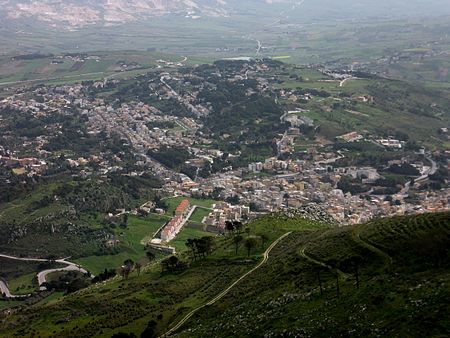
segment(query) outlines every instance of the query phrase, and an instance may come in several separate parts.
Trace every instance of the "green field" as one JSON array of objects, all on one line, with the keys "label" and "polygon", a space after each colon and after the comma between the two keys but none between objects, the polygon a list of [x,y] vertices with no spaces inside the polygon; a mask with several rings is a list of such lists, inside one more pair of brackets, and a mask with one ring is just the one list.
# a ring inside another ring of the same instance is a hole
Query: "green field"
[{"label": "green field", "polygon": [[97,274],[105,269],[117,268],[121,266],[126,259],[133,259],[134,261],[145,260],[145,248],[146,240],[152,237],[157,230],[168,220],[165,216],[150,215],[143,218],[133,216],[129,216],[128,221],[128,227],[125,229],[116,229],[116,236],[120,243],[119,245],[120,253],[112,255],[83,257],[76,260],[76,262],[80,264],[92,273]]},{"label": "green field", "polygon": [[187,226],[185,226],[176,237],[175,239],[170,242],[169,241],[169,245],[175,247],[179,253],[187,250],[185,243],[188,239],[200,238],[206,236],[215,236],[214,234]]},{"label": "green field", "polygon": [[[297,114],[312,118],[317,128],[315,133],[332,142],[335,137],[351,131],[357,131],[363,134],[382,135],[391,135],[402,134],[430,149],[441,149],[447,145],[438,137],[438,130],[449,123],[450,117],[447,112],[450,107],[450,97],[447,93],[425,87],[422,83],[407,83],[375,77],[347,80],[341,88],[340,82],[327,77],[317,70],[292,66],[284,66],[285,72],[292,75],[279,75],[280,81],[274,87],[289,92],[297,93],[322,91],[306,102],[293,100],[288,93],[280,101],[289,109],[300,108],[306,111]],[[357,97],[365,95],[372,98],[374,102],[360,102]],[[296,81],[291,78],[293,73],[300,79]]]},{"label": "green field", "polygon": [[208,216],[211,211],[211,210],[201,207],[197,207],[196,209],[189,220],[196,223],[202,223],[204,217]]},{"label": "green field", "polygon": [[[181,196],[177,197],[169,198],[165,199],[168,205],[168,208],[166,212],[167,215],[173,215],[174,212],[177,207],[185,197]],[[191,206],[195,205],[207,208],[211,208],[214,203],[216,203],[216,201],[208,199],[202,200],[204,199],[200,199],[188,198],[190,202]]]},{"label": "green field", "polygon": [[[84,336],[110,337],[113,333],[124,332],[140,334],[150,320],[156,320],[156,334],[161,335],[185,316],[190,310],[206,303],[240,276],[254,266],[261,254],[274,240],[287,231],[294,231],[271,251],[268,262],[234,287],[218,302],[199,311],[174,334],[178,337],[215,337],[275,335],[301,332],[310,336],[333,336],[338,332],[344,333],[351,332],[355,336],[380,334],[384,336],[444,336],[449,324],[447,319],[450,315],[446,303],[450,293],[446,285],[450,280],[448,265],[450,231],[449,212],[381,220],[358,226],[335,228],[299,219],[289,219],[282,215],[262,218],[250,225],[250,237],[263,233],[269,238],[262,246],[260,240],[248,259],[246,249],[240,244],[237,256],[231,236],[215,238],[215,251],[205,259],[190,263],[188,270],[162,275],[157,261],[148,267],[139,278],[134,272],[128,280],[118,278],[52,301],[44,306],[37,305],[25,311],[11,316],[0,324],[0,337],[28,336],[32,334],[80,337]],[[353,262],[358,262],[359,290],[355,282],[355,266]],[[438,251],[441,255],[441,261],[433,260]],[[71,321],[58,320],[71,315]],[[408,252],[409,260],[404,260],[404,252]],[[339,293],[336,288],[336,277],[339,282]],[[321,279],[320,285],[317,276],[319,272]],[[239,318],[239,326],[234,325]]]},{"label": "green field", "polygon": [[8,280],[8,285],[12,293],[17,295],[22,294],[26,294],[31,293],[37,290],[36,273],[32,273],[30,274],[26,274],[14,279]]}]

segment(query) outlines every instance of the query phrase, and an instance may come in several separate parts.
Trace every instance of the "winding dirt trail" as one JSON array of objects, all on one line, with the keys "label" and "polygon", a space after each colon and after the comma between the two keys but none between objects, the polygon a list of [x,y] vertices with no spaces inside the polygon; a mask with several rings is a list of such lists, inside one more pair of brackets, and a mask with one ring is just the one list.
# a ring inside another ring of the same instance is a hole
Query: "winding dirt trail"
[{"label": "winding dirt trail", "polygon": [[347,279],[351,276],[350,275],[338,269],[334,268],[331,266],[323,262],[318,260],[311,257],[306,253],[306,249],[308,245],[309,244],[305,244],[300,250],[300,255],[305,259],[309,261],[314,264],[319,265],[328,269],[331,271],[335,270],[343,279]]},{"label": "winding dirt trail", "polygon": [[360,233],[361,229],[361,225],[356,225],[358,226],[355,226],[352,232],[352,236],[354,241],[364,247],[382,257],[384,261],[386,266],[388,267],[392,266],[393,262],[393,259],[386,253],[380,249],[376,247],[370,243],[361,238]]},{"label": "winding dirt trail", "polygon": [[212,305],[229,293],[231,289],[237,285],[241,281],[258,269],[262,266],[267,263],[270,253],[277,244],[293,232],[288,232],[280,237],[270,245],[263,255],[263,260],[256,266],[247,272],[238,279],[214,298],[205,304],[196,308],[190,312],[181,320],[173,327],[164,334],[160,336],[160,338],[168,336],[173,333],[177,330],[184,324],[196,313],[200,310],[207,306]]}]

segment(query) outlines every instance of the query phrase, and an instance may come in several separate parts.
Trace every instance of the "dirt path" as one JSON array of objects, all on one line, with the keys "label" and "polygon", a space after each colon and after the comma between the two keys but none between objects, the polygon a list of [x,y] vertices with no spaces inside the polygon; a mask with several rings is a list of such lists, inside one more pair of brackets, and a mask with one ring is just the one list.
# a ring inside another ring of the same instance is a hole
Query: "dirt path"
[{"label": "dirt path", "polygon": [[256,266],[252,269],[243,275],[227,288],[224,290],[214,298],[207,303],[201,306],[196,308],[189,313],[179,322],[173,327],[160,337],[166,337],[173,333],[177,330],[184,324],[196,313],[204,307],[212,305],[229,293],[231,289],[237,285],[241,281],[265,264],[266,264],[269,258],[269,254],[276,245],[286,237],[292,233],[288,232],[280,237],[270,245],[268,249],[264,252],[263,256],[263,260]]},{"label": "dirt path", "polygon": [[319,265],[328,269],[331,271],[336,270],[337,272],[342,278],[347,279],[351,276],[350,275],[345,273],[342,271],[338,269],[336,269],[331,266],[330,266],[323,262],[313,258],[307,255],[306,252],[307,244],[300,249],[300,255],[307,260],[314,264]]},{"label": "dirt path", "polygon": [[382,257],[384,261],[386,266],[389,267],[393,264],[393,259],[387,254],[378,248],[374,246],[368,242],[362,239],[360,235],[361,225],[358,225],[353,228],[352,234],[353,240],[362,246]]}]

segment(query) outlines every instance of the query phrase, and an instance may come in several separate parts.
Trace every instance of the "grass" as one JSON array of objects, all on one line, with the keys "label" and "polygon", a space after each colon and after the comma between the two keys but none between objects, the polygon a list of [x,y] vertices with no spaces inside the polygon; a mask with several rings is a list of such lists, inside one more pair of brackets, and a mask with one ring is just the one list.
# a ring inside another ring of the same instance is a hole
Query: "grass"
[{"label": "grass", "polygon": [[215,236],[212,233],[197,229],[186,226],[185,226],[176,237],[175,239],[170,242],[169,241],[169,245],[174,247],[176,248],[178,252],[186,251],[187,249],[185,243],[187,239],[191,239],[200,238],[206,236]]},{"label": "grass", "polygon": [[10,280],[8,280],[8,285],[10,289],[11,293],[18,295],[21,294],[28,294],[33,292],[37,290],[36,273],[29,273],[31,274],[26,274]]},{"label": "grass", "polygon": [[[126,332],[140,335],[150,320],[156,320],[156,334],[162,334],[181,319],[192,309],[206,303],[240,276],[254,266],[270,243],[287,231],[294,231],[274,248],[267,263],[233,288],[220,302],[199,311],[176,333],[176,337],[214,337],[278,335],[282,333],[292,335],[301,333],[310,336],[361,335],[406,336],[443,336],[448,326],[448,309],[445,305],[450,293],[445,284],[450,281],[450,274],[447,269],[448,261],[440,268],[425,261],[396,262],[390,270],[379,269],[380,257],[354,238],[354,227],[334,228],[322,224],[277,215],[260,219],[250,224],[250,237],[264,232],[269,238],[266,244],[257,246],[248,259],[243,248],[235,255],[231,236],[216,238],[216,252],[203,260],[192,262],[190,268],[184,271],[170,274],[161,274],[157,262],[147,267],[139,277],[134,272],[128,280],[118,278],[52,301],[45,305],[37,305],[23,312],[11,316],[0,324],[0,337],[9,337],[34,335],[83,337],[87,336],[108,337],[117,332]],[[416,237],[416,231],[423,235],[434,229],[449,232],[448,223],[449,212],[434,216],[430,215],[418,216],[414,219],[404,218],[382,220],[362,226],[360,230],[364,241],[370,232],[377,236],[373,244],[386,243],[386,223],[393,230],[407,233],[407,224],[428,224],[411,227],[410,238]],[[299,250],[306,245],[310,256],[340,266],[350,257],[363,255],[365,260],[360,267],[360,289],[356,288],[352,268],[347,273],[348,277],[340,279],[340,298],[336,292],[336,279],[332,271],[322,270],[321,275],[323,295],[321,295],[317,279],[318,266],[301,256]],[[409,243],[406,239],[398,242],[400,246]],[[390,238],[387,243],[395,243]],[[61,320],[70,317],[70,321]]]},{"label": "grass", "polygon": [[151,214],[143,218],[130,215],[128,219],[128,227],[125,229],[119,228],[115,230],[116,236],[120,241],[120,246],[121,252],[117,254],[112,255],[83,257],[76,260],[76,262],[80,264],[92,273],[97,274],[101,272],[105,269],[117,268],[121,266],[126,259],[132,259],[135,261],[145,258],[145,248],[146,240],[153,237],[157,230],[167,221],[167,217]]},{"label": "grass", "polygon": [[55,204],[52,205],[53,210],[46,210],[42,211],[42,209],[36,210],[30,213],[27,210],[33,203],[41,200],[47,195],[51,193],[59,186],[56,184],[47,184],[47,185],[39,187],[32,192],[27,195],[23,198],[16,200],[12,202],[0,205],[0,219],[6,223],[14,223],[13,221],[14,219],[16,224],[26,223],[33,221],[36,216],[39,217],[38,213],[45,215],[49,212],[54,212],[61,207],[59,205]]},{"label": "grass", "polygon": [[203,221],[204,217],[208,216],[211,211],[212,210],[210,210],[203,208],[196,208],[196,209],[189,220],[193,222],[200,223]]}]

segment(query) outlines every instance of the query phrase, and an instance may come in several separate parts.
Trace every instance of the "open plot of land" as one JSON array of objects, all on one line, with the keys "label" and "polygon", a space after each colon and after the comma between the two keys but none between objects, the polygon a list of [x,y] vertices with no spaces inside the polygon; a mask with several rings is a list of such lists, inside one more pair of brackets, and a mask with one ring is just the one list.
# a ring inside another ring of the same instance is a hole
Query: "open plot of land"
[{"label": "open plot of land", "polygon": [[194,239],[203,237],[208,236],[215,236],[215,234],[198,229],[187,226],[185,226],[176,237],[176,238],[169,243],[170,246],[172,246],[176,248],[178,252],[186,251],[187,249],[186,245],[185,244],[188,239]]},{"label": "open plot of land", "polygon": [[144,239],[151,237],[167,220],[167,218],[163,216],[158,216],[152,214],[144,218],[133,216],[128,217],[128,227],[125,229],[120,228],[116,229],[116,235],[120,242],[118,245],[119,253],[115,254],[100,256],[94,256],[84,257],[76,260],[76,262],[82,265],[87,270],[94,274],[97,274],[105,269],[117,268],[121,266],[126,259],[131,259],[137,261],[145,257],[145,248]]},{"label": "open plot of land", "polygon": [[105,78],[113,78],[117,79],[130,77],[145,73],[155,68],[158,60],[162,60],[170,62],[180,62],[186,59],[185,63],[194,64],[199,62],[198,58],[187,59],[177,56],[159,53],[138,51],[122,51],[120,52],[93,52],[89,54],[99,59],[85,59],[81,62],[77,62],[67,57],[60,59],[56,59],[58,63],[54,62],[55,58],[51,56],[28,60],[13,60],[12,56],[4,57],[0,57],[0,86],[7,86],[44,83],[51,84],[73,83],[91,80],[101,80]]},{"label": "open plot of land", "polygon": [[211,210],[206,209],[201,207],[197,207],[196,209],[189,220],[190,221],[197,223],[202,223],[204,217],[208,216],[211,211]]}]

